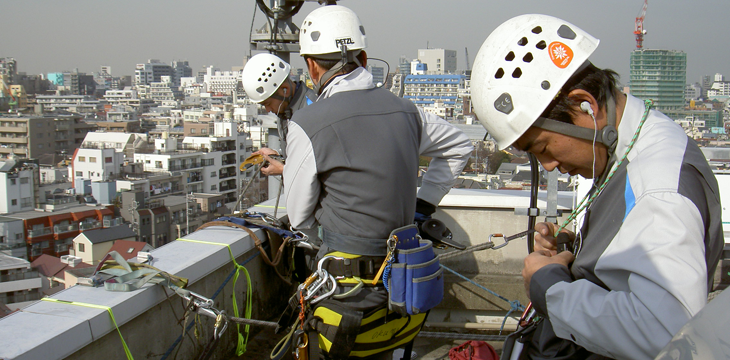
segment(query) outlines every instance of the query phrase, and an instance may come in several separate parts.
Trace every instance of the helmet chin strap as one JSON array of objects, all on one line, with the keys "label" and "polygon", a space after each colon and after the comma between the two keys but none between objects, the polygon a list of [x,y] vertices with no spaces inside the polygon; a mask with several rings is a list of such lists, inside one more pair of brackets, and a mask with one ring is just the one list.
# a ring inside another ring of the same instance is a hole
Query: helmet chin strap
[{"label": "helmet chin strap", "polygon": [[348,52],[346,45],[342,44],[340,47],[340,60],[331,68],[324,73],[320,78],[316,85],[314,83],[314,90],[318,95],[321,94],[322,89],[325,84],[333,77],[343,69],[348,63],[353,62],[359,66],[363,66],[362,65],[353,52]]},{"label": "helmet chin strap", "polygon": [[593,129],[587,128],[564,122],[542,117],[540,117],[531,125],[539,128],[585,140],[593,141],[595,136],[595,142],[605,145],[608,149],[609,157],[613,155],[617,144],[618,134],[616,126],[616,106],[613,94],[613,88],[608,94],[606,102],[607,116],[607,125],[597,132]]}]

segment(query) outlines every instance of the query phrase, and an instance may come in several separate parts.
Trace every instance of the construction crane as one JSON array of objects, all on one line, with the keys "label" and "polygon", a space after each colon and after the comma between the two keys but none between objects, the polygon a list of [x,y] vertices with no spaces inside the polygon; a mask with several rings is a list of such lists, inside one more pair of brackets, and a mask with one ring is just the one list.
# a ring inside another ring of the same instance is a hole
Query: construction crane
[{"label": "construction crane", "polygon": [[643,24],[646,14],[648,4],[648,0],[644,0],[643,6],[639,14],[635,20],[635,27],[634,32],[636,40],[636,49],[643,49],[643,37],[647,32],[644,28]]},{"label": "construction crane", "polygon": [[466,67],[466,71],[471,70],[470,65],[468,52],[468,48],[466,47],[465,46],[465,51]]}]

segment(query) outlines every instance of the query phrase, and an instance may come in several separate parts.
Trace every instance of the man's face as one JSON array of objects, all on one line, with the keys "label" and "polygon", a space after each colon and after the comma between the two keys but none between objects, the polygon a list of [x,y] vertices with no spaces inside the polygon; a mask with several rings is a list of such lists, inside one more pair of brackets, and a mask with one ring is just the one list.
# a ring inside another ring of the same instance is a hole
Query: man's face
[{"label": "man's face", "polygon": [[[267,111],[274,113],[278,115],[282,112],[287,108],[289,104],[286,100],[282,100],[276,99],[273,95],[260,103],[260,104],[264,106]],[[274,94],[280,97],[286,98],[285,94],[289,94],[291,91],[286,83],[280,86]]]},{"label": "man's face", "polygon": [[[533,153],[546,170],[551,171],[556,168],[562,173],[567,173],[571,175],[580,175],[586,178],[599,177],[606,167],[607,155],[605,145],[596,144],[594,154],[592,142],[534,127],[530,127],[513,145],[519,149]],[[595,172],[592,170],[595,160]]]},{"label": "man's face", "polygon": [[261,105],[263,105],[267,111],[277,114],[286,108],[283,103],[283,100],[274,99],[273,97],[269,97],[269,98],[261,102]]}]

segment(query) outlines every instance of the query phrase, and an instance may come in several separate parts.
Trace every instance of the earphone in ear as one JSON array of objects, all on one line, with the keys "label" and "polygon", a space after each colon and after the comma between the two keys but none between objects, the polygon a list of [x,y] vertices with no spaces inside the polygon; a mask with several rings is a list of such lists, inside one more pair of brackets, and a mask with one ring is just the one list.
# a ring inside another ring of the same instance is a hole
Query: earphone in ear
[{"label": "earphone in ear", "polygon": [[594,113],[589,102],[587,101],[583,101],[580,105],[580,109],[584,112],[590,114],[592,117]]},{"label": "earphone in ear", "polygon": [[286,95],[288,91],[289,90],[285,87],[284,86],[283,91],[284,95]]}]

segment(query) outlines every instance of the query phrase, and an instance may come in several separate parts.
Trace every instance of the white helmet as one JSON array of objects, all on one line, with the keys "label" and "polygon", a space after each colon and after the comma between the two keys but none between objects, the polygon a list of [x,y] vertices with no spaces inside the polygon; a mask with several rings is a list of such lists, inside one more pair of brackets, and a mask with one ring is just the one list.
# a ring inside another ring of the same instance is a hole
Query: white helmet
[{"label": "white helmet", "polygon": [[365,34],[365,30],[356,14],[349,8],[339,5],[328,5],[319,7],[306,16],[300,30],[300,54],[326,59],[339,59],[343,44],[348,51],[363,50],[367,47],[367,38]]},{"label": "white helmet", "polygon": [[255,103],[259,103],[271,97],[284,82],[289,78],[291,66],[277,56],[269,53],[261,53],[252,57],[246,64],[242,73],[242,81],[244,89],[249,98]]},{"label": "white helmet", "polygon": [[561,88],[573,74],[579,70],[598,46],[599,41],[584,31],[565,21],[551,16],[530,14],[518,16],[503,23],[490,34],[481,47],[474,62],[471,80],[471,95],[475,112],[482,124],[497,142],[500,149],[504,149],[516,141],[538,118],[556,96]]}]

